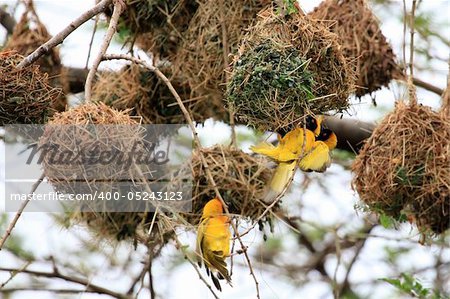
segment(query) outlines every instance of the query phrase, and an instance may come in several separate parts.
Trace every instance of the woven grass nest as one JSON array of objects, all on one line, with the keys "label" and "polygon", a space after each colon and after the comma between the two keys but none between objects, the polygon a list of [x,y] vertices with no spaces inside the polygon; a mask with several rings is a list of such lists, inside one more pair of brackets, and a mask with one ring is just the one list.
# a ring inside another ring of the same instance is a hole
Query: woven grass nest
[{"label": "woven grass nest", "polygon": [[398,101],[394,111],[387,115],[372,134],[357,157],[353,166],[354,177],[353,184],[361,199],[370,209],[376,212],[386,214],[400,220],[405,217],[416,219],[416,224],[421,232],[431,232],[435,234],[439,234],[450,228],[450,118],[444,113],[433,112],[429,107],[419,105],[414,101],[410,104],[406,104],[402,101]]},{"label": "woven grass nest", "polygon": [[[226,203],[231,214],[236,214],[241,215],[245,218],[254,221],[263,213],[266,208],[267,204],[261,202],[267,189],[265,189],[273,174],[273,170],[267,167],[268,161],[260,157],[253,157],[245,153],[240,150],[218,145],[210,148],[205,148],[201,150],[207,162],[215,182],[222,197]],[[199,151],[195,150],[190,161],[181,169],[180,173],[173,183],[183,183],[186,179],[193,178],[192,202],[192,213],[180,213],[181,217],[189,223],[193,225],[197,225],[200,219],[204,205],[211,199],[216,196],[214,189],[209,182],[202,164]],[[261,219],[260,224],[271,222],[270,213]],[[277,204],[274,209],[278,208]]]},{"label": "woven grass nest", "polygon": [[254,26],[250,27],[237,56],[235,57],[230,81],[227,88],[226,99],[229,105],[234,106],[238,120],[260,130],[285,131],[300,123],[304,115],[311,113],[320,114],[331,110],[340,112],[349,108],[348,96],[353,89],[354,75],[350,66],[344,57],[336,35],[318,22],[299,12],[284,16],[278,15],[275,8],[270,8],[261,12],[258,16],[258,21]]},{"label": "woven grass nest", "polygon": [[271,0],[244,0],[228,1],[200,0],[198,9],[195,15],[190,22],[188,30],[185,32],[182,46],[173,59],[175,68],[180,70],[180,72],[185,78],[195,95],[200,96],[213,98],[216,102],[222,103],[223,94],[226,86],[226,74],[225,70],[231,61],[229,55],[237,53],[238,48],[245,33],[245,29],[255,21],[257,13],[262,9],[270,4]]},{"label": "woven grass nest", "polygon": [[[119,110],[129,109],[131,115],[141,116],[145,124],[180,124],[186,122],[183,114],[169,88],[154,73],[143,68],[136,64],[131,64],[123,68],[118,72],[105,72],[100,74],[93,88],[93,94],[96,99],[105,103]],[[224,115],[216,113],[219,110],[223,110],[223,108],[200,98],[191,98],[190,88],[181,82],[178,77],[171,77],[170,81],[184,102],[186,107],[195,121],[201,122],[210,117],[218,116],[223,117]],[[170,73],[165,69],[161,69],[166,75]]]},{"label": "woven grass nest", "polygon": [[345,56],[354,60],[354,65],[357,76],[356,86],[357,86],[355,93],[357,97],[372,93],[384,86],[388,86],[389,82],[393,79],[399,78],[401,71],[396,63],[395,55],[390,45],[381,31],[378,20],[369,7],[366,0],[325,0],[309,15],[315,19],[322,20],[326,25],[330,26],[330,30],[338,35]]},{"label": "woven grass nest", "polygon": [[[76,153],[78,149],[90,149],[95,145],[100,146],[97,150],[102,153],[113,148],[119,150],[118,155],[129,152],[132,146],[142,138],[142,132],[137,122],[130,117],[127,111],[119,111],[109,107],[103,103],[88,103],[76,107],[65,112],[56,114],[46,127],[39,143],[40,147],[44,144],[60,145],[61,150],[57,150],[55,156],[68,149]],[[87,193],[94,194],[94,192],[125,192],[142,191],[143,186],[139,184],[140,174],[134,168],[120,169],[115,162],[103,165],[86,163],[70,163],[63,165],[51,162],[46,155],[42,163],[45,175],[56,191],[64,193]],[[84,223],[96,234],[102,238],[120,240],[130,238],[137,240],[139,234],[144,235],[143,229],[148,229],[153,218],[153,214],[149,212],[136,212],[139,207],[130,208],[129,204],[140,204],[136,202],[121,202],[114,205],[115,210],[110,209],[97,200],[82,207],[76,205],[67,217],[73,222]],[[155,227],[155,240],[165,241],[166,237],[159,239],[159,236],[166,236],[166,232],[160,231],[156,222]],[[133,186],[120,186],[115,180],[127,179],[133,181]],[[77,125],[75,133],[66,134],[68,125]],[[119,125],[112,127],[106,127],[96,126],[95,132],[87,125]],[[122,209],[131,212],[118,212]],[[140,171],[145,172],[144,167]]]},{"label": "woven grass nest", "polygon": [[[100,153],[116,149],[121,153],[130,152],[132,146],[142,138],[141,129],[133,119],[126,112],[113,109],[103,103],[93,104],[88,102],[67,111],[55,114],[53,118],[49,121],[39,142],[40,145],[58,146],[55,156],[68,150],[75,154],[79,153],[83,150],[94,150]],[[116,164],[85,163],[79,160],[64,164],[51,162],[51,157],[46,155],[42,163],[45,175],[57,191],[72,193],[90,192],[94,190],[101,191],[110,189],[113,183],[110,179],[129,178],[134,172],[123,169],[117,169]],[[95,131],[88,125],[118,125],[113,127],[109,126],[96,126]],[[79,180],[86,181],[81,186]]]},{"label": "woven grass nest", "polygon": [[[126,0],[127,7],[120,17],[119,28],[123,28],[130,31],[138,46],[144,50],[152,53],[159,57],[166,57],[175,53],[183,37],[183,33],[187,28],[189,22],[195,13],[198,6],[197,1],[191,0]],[[105,13],[110,16],[112,15],[112,9]]]},{"label": "woven grass nest", "polygon": [[0,126],[7,124],[40,124],[45,123],[50,116],[54,113],[53,105],[61,93],[60,89],[54,88],[48,83],[48,75],[40,72],[38,66],[32,65],[22,69],[17,69],[17,65],[25,58],[13,51],[7,51],[5,52],[0,52]]},{"label": "woven grass nest", "polygon": [[[129,212],[125,213],[115,212],[73,212],[67,214],[65,220],[69,225],[79,225],[86,226],[98,240],[117,241],[133,241],[135,244],[142,243],[158,245],[162,246],[170,240],[174,232],[159,224],[158,217],[156,217],[152,227],[154,217],[154,212]],[[148,236],[148,229],[152,228],[152,232]]]},{"label": "woven grass nest", "polygon": [[[13,50],[22,55],[27,56],[52,37],[47,30],[44,24],[42,23],[32,7],[24,12],[14,29],[13,33],[8,40],[5,46],[4,50]],[[39,66],[41,72],[48,74],[49,84],[54,87],[60,88],[62,91],[60,95],[53,104],[53,108],[57,111],[64,111],[67,105],[67,99],[65,95],[69,89],[68,82],[66,78],[66,71],[62,66],[58,48],[52,48],[48,54],[44,55],[35,62]]]}]

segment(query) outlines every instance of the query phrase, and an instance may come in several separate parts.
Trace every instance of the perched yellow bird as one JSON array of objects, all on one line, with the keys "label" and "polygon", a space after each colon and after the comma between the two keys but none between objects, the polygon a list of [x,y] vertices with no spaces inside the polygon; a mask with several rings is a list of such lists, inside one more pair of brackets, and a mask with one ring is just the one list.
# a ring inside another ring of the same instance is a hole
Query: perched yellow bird
[{"label": "perched yellow bird", "polygon": [[304,158],[299,161],[299,168],[304,171],[310,171],[323,172],[330,166],[331,162],[331,151],[336,147],[337,143],[337,138],[334,132],[328,129],[322,129],[314,144],[313,144],[311,152],[307,154]]},{"label": "perched yellow bird", "polygon": [[[227,216],[223,215],[223,207],[221,201],[215,197],[204,206],[202,216],[198,230],[197,237],[197,247],[196,252],[201,259],[199,262],[200,267],[204,262],[206,270],[208,276],[210,276],[216,288],[220,291],[222,290],[218,279],[226,279],[231,285],[231,278],[229,275],[225,258],[230,255],[230,244],[231,234],[229,228],[230,219]],[[217,272],[217,278],[214,273],[214,272]]]}]

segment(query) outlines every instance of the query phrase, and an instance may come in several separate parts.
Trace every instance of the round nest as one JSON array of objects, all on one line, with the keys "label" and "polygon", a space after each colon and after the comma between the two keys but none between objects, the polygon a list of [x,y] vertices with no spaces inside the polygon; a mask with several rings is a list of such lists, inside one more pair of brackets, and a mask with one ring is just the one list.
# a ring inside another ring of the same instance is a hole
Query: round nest
[{"label": "round nest", "polygon": [[402,216],[413,216],[420,230],[424,232],[430,230],[438,235],[450,227],[450,119],[443,113],[433,112],[431,108],[414,103],[407,105],[403,101],[398,101],[394,111],[386,116],[367,141],[357,157],[353,166],[354,177],[353,184],[361,199],[371,210],[392,216],[397,219],[406,219]]},{"label": "round nest", "polygon": [[[94,150],[99,153],[108,152],[112,149],[119,150],[118,154],[130,152],[133,145],[142,140],[141,129],[133,119],[125,112],[112,109],[103,103],[93,104],[88,102],[67,111],[55,114],[53,118],[49,121],[39,141],[40,146],[45,145],[55,147],[54,156],[63,158],[68,150],[75,155],[84,150]],[[81,156],[69,163],[54,163],[51,155],[45,155],[42,164],[45,175],[57,191],[68,193],[90,193],[94,190],[99,191],[110,190],[113,183],[112,178],[129,178],[134,172],[130,169],[117,169],[117,165],[113,163],[87,163],[83,161]],[[94,132],[90,125],[118,125],[114,127],[108,126],[97,126]]]},{"label": "round nest", "polygon": [[323,25],[300,12],[285,16],[277,15],[273,7],[260,12],[258,22],[250,28],[237,56],[235,57],[230,81],[227,87],[226,101],[234,107],[238,120],[261,130],[286,131],[299,124],[303,116],[308,113],[319,114],[332,110],[340,112],[349,107],[348,97],[353,88],[354,76],[351,68],[344,57],[336,35],[328,31]]},{"label": "round nest", "polygon": [[381,31],[378,20],[369,7],[365,0],[325,0],[309,15],[313,18],[322,21],[329,26],[330,30],[339,36],[343,51],[345,56],[355,61],[354,66],[357,77],[356,83],[357,87],[355,93],[357,97],[361,97],[366,94],[369,94],[383,87],[388,85],[391,80],[402,76],[401,71],[397,64],[392,48]]},{"label": "round nest", "polygon": [[[254,221],[264,212],[267,206],[262,200],[266,192],[266,188],[273,174],[273,169],[268,168],[268,161],[261,157],[253,157],[237,149],[221,146],[213,146],[215,147],[200,149],[207,162],[213,178],[223,199],[228,206],[228,209],[231,214],[237,214]],[[192,213],[179,213],[189,224],[197,225],[200,219],[204,205],[211,199],[216,197],[214,189],[208,181],[200,156],[200,152],[195,150],[191,159],[180,172],[176,179],[180,183],[193,178],[192,203]],[[271,221],[270,212],[262,218],[260,224]],[[274,209],[279,207],[277,203]]]},{"label": "round nest", "polygon": [[201,0],[199,3],[199,8],[189,24],[189,28],[184,35],[183,43],[174,59],[174,66],[185,76],[186,80],[196,96],[210,97],[222,105],[222,99],[227,79],[227,74],[225,70],[228,66],[230,62],[229,54],[236,54],[246,28],[256,20],[256,16],[259,11],[270,4],[271,0],[249,0],[227,1]]},{"label": "round nest", "polygon": [[[117,212],[71,212],[66,215],[65,221],[70,225],[79,224],[87,226],[97,239],[102,240],[120,241],[123,240],[133,240],[136,245],[137,242],[162,246],[168,242],[173,234],[173,230],[169,230],[159,224],[158,217],[156,217],[152,227],[152,222],[154,218],[154,212],[129,212],[125,213]],[[147,233],[151,226],[152,230],[150,237]]]},{"label": "round nest", "polygon": [[[93,94],[96,99],[120,110],[129,109],[131,115],[141,116],[145,124],[177,124],[186,123],[185,118],[174,97],[165,83],[161,80],[152,72],[143,68],[136,64],[126,65],[120,72],[104,72],[99,75],[93,89]],[[217,115],[217,110],[222,109],[200,98],[191,98],[190,89],[186,84],[181,83],[178,77],[173,77],[169,79],[177,92],[178,92],[186,107],[195,121],[201,122],[209,118]],[[162,69],[162,73],[168,74],[167,70]]]},{"label": "round nest", "polygon": [[[57,113],[45,128],[44,132],[39,142],[40,147],[45,144],[55,146],[59,146],[53,156],[63,155],[67,149],[76,154],[78,149],[90,149],[96,147],[96,151],[103,153],[113,148],[118,150],[117,155],[130,152],[134,144],[142,139],[142,131],[135,121],[129,116],[127,111],[118,111],[100,102],[95,104],[91,103],[81,105],[62,113]],[[64,164],[51,162],[51,156],[45,155],[42,163],[45,175],[56,191],[63,193],[88,194],[99,194],[103,192],[130,192],[142,190],[142,184],[139,184],[140,172],[132,168],[125,168],[119,169],[116,163],[103,164],[95,163],[84,163],[79,160]],[[85,223],[101,238],[120,240],[130,238],[137,240],[146,235],[143,229],[149,229],[154,214],[143,212],[125,212],[130,210],[137,211],[139,207],[135,206],[130,208],[130,204],[140,205],[138,202],[116,202],[114,206],[106,205],[102,201],[96,200],[91,203],[73,207],[68,216],[69,220]],[[154,241],[163,244],[167,241],[167,232],[159,230],[159,224],[154,223]],[[124,179],[131,180],[134,184],[122,186],[116,182]],[[113,127],[106,127],[96,126],[94,131],[87,125],[118,125]],[[72,129],[68,130],[68,125],[75,125]],[[142,167],[141,171],[149,170]]]},{"label": "round nest", "polygon": [[[6,44],[4,50],[13,50],[26,57],[52,37],[47,30],[34,11],[33,9],[24,12],[14,29],[13,33]],[[62,66],[58,48],[52,48],[48,54],[44,55],[35,62],[40,67],[40,71],[48,74],[49,82],[51,86],[59,88],[63,91],[53,104],[53,108],[57,111],[64,111],[67,105],[67,99],[65,95],[69,89],[68,82],[65,75],[66,70]]]},{"label": "round nest", "polygon": [[[126,0],[127,8],[122,14],[118,25],[119,30],[124,29],[129,32],[136,41],[137,45],[146,51],[151,52],[159,57],[166,57],[175,53],[181,40],[184,38],[184,32],[187,28],[189,23],[196,11],[198,6],[197,1],[189,0]],[[112,9],[105,13],[110,16],[112,15]]]},{"label": "round nest", "polygon": [[0,52],[0,126],[17,123],[24,124],[41,124],[46,122],[48,118],[54,113],[53,105],[61,94],[60,90],[49,85],[48,79],[48,75],[40,72],[38,66],[32,65],[22,69],[17,69],[17,65],[25,58],[12,51]]}]

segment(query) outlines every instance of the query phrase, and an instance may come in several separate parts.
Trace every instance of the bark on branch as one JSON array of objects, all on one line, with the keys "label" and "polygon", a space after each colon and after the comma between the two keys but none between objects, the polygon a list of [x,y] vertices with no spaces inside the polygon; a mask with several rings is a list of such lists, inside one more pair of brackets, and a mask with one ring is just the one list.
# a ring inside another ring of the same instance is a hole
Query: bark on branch
[{"label": "bark on branch", "polygon": [[103,0],[92,8],[84,13],[71,23],[65,28],[60,32],[38,48],[24,59],[17,67],[22,68],[29,66],[43,55],[47,54],[51,49],[58,45],[62,43],[66,37],[83,24],[90,19],[96,15],[104,11],[112,2],[112,0]]},{"label": "bark on branch", "polygon": [[0,8],[0,23],[6,30],[9,36],[10,35],[11,35],[16,25],[16,22],[14,18],[7,12],[2,8]]}]

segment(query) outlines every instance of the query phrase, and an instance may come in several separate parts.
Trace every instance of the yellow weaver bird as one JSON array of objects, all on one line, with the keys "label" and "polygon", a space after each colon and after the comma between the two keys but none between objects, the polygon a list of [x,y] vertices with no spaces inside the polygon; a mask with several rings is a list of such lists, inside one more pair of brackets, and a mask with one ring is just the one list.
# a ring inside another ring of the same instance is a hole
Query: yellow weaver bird
[{"label": "yellow weaver bird", "polygon": [[268,193],[265,198],[267,202],[282,191],[294,174],[297,161],[300,158],[305,154],[311,152],[316,138],[320,133],[321,125],[323,118],[322,116],[315,118],[309,115],[305,119],[305,128],[296,128],[288,133],[282,138],[278,135],[279,142],[277,146],[275,146],[267,142],[263,142],[255,146],[251,147],[252,151],[269,157],[279,163],[270,184],[270,188]]},{"label": "yellow weaver bird", "polygon": [[284,188],[293,176],[295,171],[295,167],[297,162],[300,169],[304,171],[311,172],[309,171],[323,172],[331,165],[331,151],[337,146],[337,137],[334,132],[326,128],[321,130],[316,139],[305,156],[299,160],[295,160],[284,162],[280,162],[271,181],[269,193],[267,194],[266,199],[271,198],[282,192]]},{"label": "yellow weaver bird", "polygon": [[303,128],[296,128],[289,132],[283,137],[278,136],[279,143],[276,147],[272,144],[264,141],[254,146],[249,147],[253,152],[264,155],[269,157],[277,162],[288,162],[299,158],[302,154],[311,150],[316,136],[320,134],[320,129],[322,117],[315,118],[307,115],[305,123],[306,130]]},{"label": "yellow weaver bird", "polygon": [[304,171],[310,171],[323,172],[330,166],[331,162],[331,151],[336,147],[337,143],[337,137],[334,132],[326,128],[322,129],[314,144],[313,144],[311,152],[299,161],[299,168]]},{"label": "yellow weaver bird", "polygon": [[[209,276],[210,276],[216,288],[220,291],[222,291],[219,279],[225,279],[231,286],[231,278],[229,275],[225,258],[230,255],[230,244],[231,234],[229,228],[230,219],[223,214],[223,207],[221,201],[215,197],[207,203],[203,208],[203,212],[197,234],[196,251],[201,260],[199,260],[199,266],[201,267],[204,262],[207,274]],[[215,276],[215,272],[217,272],[217,277]]]}]

